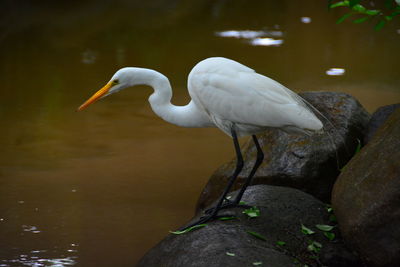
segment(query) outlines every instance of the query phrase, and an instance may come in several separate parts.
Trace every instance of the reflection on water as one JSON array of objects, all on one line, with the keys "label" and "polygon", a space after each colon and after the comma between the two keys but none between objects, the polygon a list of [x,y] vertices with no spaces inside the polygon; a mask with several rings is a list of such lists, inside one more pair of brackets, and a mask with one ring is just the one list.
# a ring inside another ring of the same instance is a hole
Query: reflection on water
[{"label": "reflection on water", "polygon": [[[70,256],[62,258],[43,258],[39,256],[21,255],[17,259],[5,260],[1,260],[0,267],[15,266],[19,266],[42,267],[46,266],[55,267],[74,266],[77,262],[76,259],[77,257]],[[32,251],[33,255],[37,252]],[[46,253],[45,249],[42,253]]]},{"label": "reflection on water", "polygon": [[[72,266],[76,265],[78,259],[77,255],[78,249],[77,251],[78,244],[70,244],[70,248],[65,250],[55,247],[51,250],[45,250],[47,249],[39,250],[34,250],[30,251],[25,254],[15,255],[15,258],[5,259],[0,259],[0,267],[13,266],[19,266],[42,267],[46,266],[57,267]],[[57,255],[60,257],[55,257],[51,258],[50,255]]]},{"label": "reflection on water", "polygon": [[174,89],[174,105],[187,104],[186,78],[190,70],[199,60],[212,56],[223,56],[235,59],[297,91],[312,90],[342,91],[355,95],[370,112],[382,105],[400,102],[398,48],[400,44],[399,26],[395,20],[377,33],[369,25],[335,24],[340,11],[327,12],[325,2],[312,0],[294,1],[237,0],[233,1],[138,1],[134,0],[36,1],[19,1],[1,1],[2,18],[0,22],[0,148],[0,266],[131,266],[151,247],[171,230],[176,229],[192,216],[195,203],[202,187],[216,168],[233,157],[232,140],[216,129],[186,129],[167,124],[153,114],[147,102],[151,89],[144,87],[128,89],[97,103],[84,112],[74,112],[78,106],[105,83],[117,69],[127,66],[154,68],[169,77]]},{"label": "reflection on water", "polygon": [[22,225],[23,231],[27,232],[36,233],[34,234],[39,233],[42,232],[38,230],[36,226]]},{"label": "reflection on water", "polygon": [[332,76],[337,76],[344,75],[345,73],[345,69],[341,68],[331,68],[325,72],[327,73],[325,74]]},{"label": "reflection on water", "polygon": [[[282,37],[284,32],[276,30],[270,31],[264,31],[242,30],[244,31],[236,30],[229,30],[227,31],[221,31],[215,32],[216,36],[223,37],[233,38],[246,39],[248,43],[254,46],[279,46],[283,43],[283,39],[275,39],[271,37]],[[270,37],[265,37],[267,36],[272,36]]]},{"label": "reflection on water", "polygon": [[305,24],[311,23],[312,19],[309,17],[301,17],[300,19],[302,23],[307,23]]},{"label": "reflection on water", "polygon": [[252,40],[251,39],[251,44],[257,46],[281,46],[279,45],[283,44],[283,40],[279,39],[267,38],[256,38]]},{"label": "reflection on water", "polygon": [[222,37],[232,37],[236,38],[253,39],[260,37],[267,36],[280,37],[283,35],[282,31],[276,31],[278,30],[272,31],[263,31],[243,30],[244,31],[237,30],[230,30],[226,31],[222,31],[216,32],[216,35]]}]

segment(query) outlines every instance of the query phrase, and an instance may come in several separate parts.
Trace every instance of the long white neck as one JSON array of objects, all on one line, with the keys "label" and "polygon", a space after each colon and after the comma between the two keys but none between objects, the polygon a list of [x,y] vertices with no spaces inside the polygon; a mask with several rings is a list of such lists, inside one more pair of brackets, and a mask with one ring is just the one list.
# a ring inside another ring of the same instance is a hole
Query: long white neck
[{"label": "long white neck", "polygon": [[207,127],[214,126],[206,113],[198,108],[192,99],[190,103],[184,106],[176,106],[172,104],[171,105],[172,91],[170,83],[167,77],[156,71],[150,69],[136,68],[132,68],[132,80],[130,86],[137,85],[146,85],[150,86],[154,89],[154,93],[148,98],[152,109],[157,115],[166,121],[173,124],[184,127]]}]

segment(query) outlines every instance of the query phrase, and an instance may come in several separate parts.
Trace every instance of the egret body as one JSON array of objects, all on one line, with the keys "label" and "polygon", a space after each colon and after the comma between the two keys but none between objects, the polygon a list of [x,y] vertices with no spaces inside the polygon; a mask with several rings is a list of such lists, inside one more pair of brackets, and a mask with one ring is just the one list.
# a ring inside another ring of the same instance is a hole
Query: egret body
[{"label": "egret body", "polygon": [[[193,68],[188,77],[188,90],[192,100],[186,106],[176,106],[171,104],[172,90],[168,78],[156,71],[150,69],[129,67],[118,70],[106,85],[80,106],[78,110],[82,110],[99,99],[128,87],[139,85],[149,85],[154,89],[154,93],[150,95],[149,100],[152,110],[160,117],[170,123],[184,127],[216,127],[233,138],[237,159],[236,168],[217,205],[198,221],[192,225],[206,222],[216,217],[219,209],[238,205],[244,192],[262,161],[264,156],[255,134],[262,132],[269,128],[277,128],[289,132],[308,134],[322,130],[323,125],[305,101],[299,96],[279,83],[235,61],[220,57],[213,57],[201,61]],[[249,176],[234,201],[226,201],[226,196],[232,187],[243,166],[243,161],[237,137],[251,135],[257,149],[257,159]]]}]

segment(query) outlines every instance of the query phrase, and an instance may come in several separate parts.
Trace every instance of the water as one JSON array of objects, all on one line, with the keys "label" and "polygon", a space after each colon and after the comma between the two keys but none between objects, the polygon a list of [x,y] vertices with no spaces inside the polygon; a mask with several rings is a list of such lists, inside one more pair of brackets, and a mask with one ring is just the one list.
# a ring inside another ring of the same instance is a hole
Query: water
[{"label": "water", "polygon": [[187,103],[186,78],[192,66],[201,59],[212,56],[225,56],[241,62],[297,91],[316,90],[344,91],[354,95],[371,113],[379,106],[400,101],[398,48],[400,44],[399,22],[395,21],[379,32],[374,32],[371,25],[334,24],[341,11],[327,12],[325,1],[197,1],[120,1],[40,1],[4,1],[0,4],[3,15],[0,21],[0,116],[2,125],[0,135],[0,266],[132,266],[152,245],[192,217],[196,200],[203,186],[216,168],[234,156],[230,139],[216,129],[184,129],[164,122],[153,114],[146,100],[152,90],[143,87],[125,90],[78,113],[76,108],[107,81],[118,68],[128,66],[154,68],[169,77],[174,87],[174,104]]}]

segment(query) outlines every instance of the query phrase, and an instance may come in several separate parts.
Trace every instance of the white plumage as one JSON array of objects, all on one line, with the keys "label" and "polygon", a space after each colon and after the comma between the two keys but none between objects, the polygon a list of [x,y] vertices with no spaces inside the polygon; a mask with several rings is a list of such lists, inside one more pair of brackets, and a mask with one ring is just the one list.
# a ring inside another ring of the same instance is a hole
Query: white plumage
[{"label": "white plumage", "polygon": [[307,106],[303,100],[297,95],[279,83],[265,76],[258,74],[253,70],[239,63],[229,59],[218,57],[216,58],[209,58],[198,63],[189,74],[188,83],[189,92],[196,105],[206,112],[217,127],[230,135],[232,124],[236,127],[239,136],[254,134],[263,131],[267,128],[271,127],[280,128],[289,131],[293,131],[296,127],[300,132],[316,131],[320,130],[323,126],[321,122]]},{"label": "white plumage", "polygon": [[231,136],[232,126],[236,131],[238,136],[252,135],[263,131],[268,128],[279,128],[289,132],[298,132],[307,133],[321,130],[323,125],[304,101],[296,94],[277,82],[235,61],[220,57],[212,57],[199,62],[191,71],[188,78],[188,89],[192,100],[187,106],[175,106],[170,103],[172,92],[168,79],[160,73],[149,69],[137,68],[124,68],[117,71],[108,84],[79,108],[80,110],[100,98],[118,91],[124,88],[140,84],[151,85],[154,89],[154,93],[150,96],[149,101],[154,112],[168,122],[185,127],[217,127]]},{"label": "white plumage", "polygon": [[[270,128],[278,128],[290,132],[310,133],[322,130],[323,125],[311,110],[312,106],[307,103],[299,96],[274,80],[259,74],[253,70],[235,61],[220,57],[206,59],[198,63],[191,71],[188,78],[188,90],[192,99],[188,105],[182,106],[171,105],[172,90],[168,79],[160,73],[153,70],[141,68],[125,68],[118,70],[107,84],[78,108],[82,110],[99,99],[127,87],[141,84],[153,87],[154,91],[149,98],[150,105],[155,113],[166,121],[184,127],[217,127],[233,138],[234,145],[237,157],[237,164],[234,172],[215,207],[207,211],[205,216],[186,227],[207,222],[218,217],[217,212],[224,208],[239,206],[244,192],[249,185],[256,171],[263,161],[264,155],[255,134]],[[243,160],[237,136],[252,135],[257,152],[256,159],[248,177],[233,201],[227,200],[226,197],[243,167]]]}]

